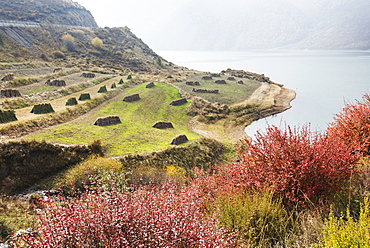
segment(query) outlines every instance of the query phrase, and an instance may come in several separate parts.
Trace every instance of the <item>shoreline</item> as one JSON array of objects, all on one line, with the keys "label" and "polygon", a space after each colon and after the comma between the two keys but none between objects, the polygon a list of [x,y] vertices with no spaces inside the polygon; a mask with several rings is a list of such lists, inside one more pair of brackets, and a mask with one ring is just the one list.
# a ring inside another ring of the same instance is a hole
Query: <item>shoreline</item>
[{"label": "shoreline", "polygon": [[[265,106],[260,112],[262,117],[257,120],[284,112],[292,107],[290,103],[296,98],[296,93],[294,90],[288,89],[278,85],[269,83],[262,83],[262,85],[249,97],[243,102],[232,106],[251,104],[259,104]],[[189,124],[190,130],[207,138],[213,138],[222,142],[236,143],[243,139],[251,140],[252,138],[245,132],[245,128],[255,121],[258,121],[253,119],[249,125],[232,125],[226,120],[220,120],[213,124],[208,124],[197,121],[195,116]]]}]

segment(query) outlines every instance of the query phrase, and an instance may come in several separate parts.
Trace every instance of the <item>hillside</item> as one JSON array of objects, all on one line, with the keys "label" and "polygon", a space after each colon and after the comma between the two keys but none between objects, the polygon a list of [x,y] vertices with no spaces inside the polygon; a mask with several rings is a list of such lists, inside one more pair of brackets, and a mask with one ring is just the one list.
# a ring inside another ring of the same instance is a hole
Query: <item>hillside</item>
[{"label": "hillside", "polygon": [[0,0],[0,20],[24,21],[29,22],[35,22],[49,24],[68,25],[75,26],[94,27],[98,27],[93,16],[92,16],[90,12],[80,5],[70,0],[40,0],[36,1],[22,0]]}]

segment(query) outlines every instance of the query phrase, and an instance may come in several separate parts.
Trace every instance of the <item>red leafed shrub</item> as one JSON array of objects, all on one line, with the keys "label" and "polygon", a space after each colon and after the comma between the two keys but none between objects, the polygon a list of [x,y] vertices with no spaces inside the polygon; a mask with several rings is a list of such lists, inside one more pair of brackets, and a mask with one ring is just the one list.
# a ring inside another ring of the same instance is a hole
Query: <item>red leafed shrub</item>
[{"label": "red leafed shrub", "polygon": [[230,165],[222,169],[218,179],[219,181],[218,185],[227,185],[232,189],[257,190],[262,189],[271,191],[275,194],[282,197],[285,204],[289,206],[298,204],[304,207],[308,202],[317,203],[322,202],[339,189],[344,181],[349,178],[353,169],[353,164],[359,157],[354,153],[350,153],[347,146],[339,139],[322,134],[310,132],[309,127],[293,129],[288,126],[285,130],[281,130],[273,125],[267,128],[266,134],[257,133],[256,137],[256,141],[252,143],[247,140],[243,149],[239,151],[241,161]]},{"label": "red leafed shrub", "polygon": [[365,155],[370,155],[370,94],[366,94],[362,97],[362,101],[358,101],[354,104],[346,104],[345,108],[343,108],[341,112],[334,117],[334,122],[329,125],[328,131],[329,135],[341,137],[345,143],[350,146],[353,151],[359,151]]},{"label": "red leafed shrub", "polygon": [[14,242],[26,242],[27,247],[51,247],[55,248],[62,247],[234,247],[233,238],[215,224],[215,220],[210,217],[205,217],[205,208],[201,200],[194,191],[167,185],[162,187],[136,191],[131,193],[119,193],[114,190],[107,192],[87,193],[78,199],[74,198],[62,199],[46,202],[46,207],[39,216],[40,227],[36,237],[29,236],[14,240]]}]

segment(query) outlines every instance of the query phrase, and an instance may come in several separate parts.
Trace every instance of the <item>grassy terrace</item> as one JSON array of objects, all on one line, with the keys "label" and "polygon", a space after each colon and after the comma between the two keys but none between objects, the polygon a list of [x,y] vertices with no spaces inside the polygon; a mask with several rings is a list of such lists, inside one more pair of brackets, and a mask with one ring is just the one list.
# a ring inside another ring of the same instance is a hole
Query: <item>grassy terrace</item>
[{"label": "grassy terrace", "polygon": [[[170,142],[173,137],[179,134],[186,134],[189,140],[200,137],[188,130],[188,123],[191,117],[187,116],[185,110],[188,104],[180,106],[170,106],[169,104],[172,100],[180,98],[178,90],[167,84],[163,83],[156,83],[155,87],[146,90],[145,83],[126,90],[124,94],[106,104],[94,111],[71,122],[32,134],[26,139],[44,140],[48,142],[53,142],[67,144],[87,144],[97,140],[101,140],[104,146],[108,148],[108,152],[112,156],[128,153],[143,152],[148,152],[168,147]],[[123,123],[109,126],[101,127],[92,125],[97,117],[103,117],[109,115],[118,115]],[[152,128],[152,125],[157,121],[169,121],[173,123],[175,129],[167,129],[163,130]],[[122,101],[124,95],[129,95],[135,93],[139,93],[141,98],[139,101],[128,103]]]},{"label": "grassy terrace", "polygon": [[[250,96],[261,84],[260,82],[250,80],[245,78],[242,79],[238,78],[234,78],[237,80],[227,80],[228,77],[222,74],[221,77],[215,77],[211,80],[203,80],[201,76],[196,76],[186,81],[198,81],[200,84],[200,86],[194,86],[188,85],[184,82],[178,82],[172,83],[186,92],[188,92],[193,95],[201,97],[209,101],[214,102],[218,102],[224,104],[230,105],[242,102]],[[204,93],[198,93],[192,92],[193,88],[200,89],[204,89],[211,90],[218,89],[220,94]],[[217,84],[213,82],[217,80],[225,80],[227,84]],[[237,84],[238,80],[242,80],[244,84]]]}]

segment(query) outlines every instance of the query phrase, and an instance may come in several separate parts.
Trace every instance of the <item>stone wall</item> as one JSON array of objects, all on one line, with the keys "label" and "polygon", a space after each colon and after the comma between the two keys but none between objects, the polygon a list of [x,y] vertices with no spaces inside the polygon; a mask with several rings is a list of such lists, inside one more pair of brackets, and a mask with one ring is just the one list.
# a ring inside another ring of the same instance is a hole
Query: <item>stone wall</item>
[{"label": "stone wall", "polygon": [[97,118],[97,119],[94,123],[93,125],[101,126],[105,126],[110,125],[121,123],[121,121],[119,117],[120,116],[108,116],[106,117],[101,117]]},{"label": "stone wall", "polygon": [[14,111],[10,110],[0,110],[0,123],[5,123],[13,121],[16,121],[17,119]]},{"label": "stone wall", "polygon": [[228,83],[224,80],[217,80],[213,83],[218,84],[226,84]]},{"label": "stone wall", "polygon": [[107,89],[105,85],[103,87],[102,85],[98,91],[98,93],[103,93],[107,92]]},{"label": "stone wall", "polygon": [[197,81],[192,82],[194,81],[188,81],[187,80],[186,85],[195,86],[200,86],[200,83]]},{"label": "stone wall", "polygon": [[17,97],[21,97],[21,95],[19,91],[18,90],[8,89],[4,89],[6,90],[1,90],[0,92],[0,96],[3,97],[8,98]]},{"label": "stone wall", "polygon": [[13,81],[14,79],[14,74],[12,73],[8,73],[10,74],[6,74],[1,80],[2,81]]},{"label": "stone wall", "polygon": [[124,97],[123,101],[127,102],[131,102],[139,100],[140,98],[139,94],[134,94]]},{"label": "stone wall", "polygon": [[196,93],[207,93],[218,94],[219,92],[219,90],[217,89],[212,90],[204,89],[197,89],[193,88],[192,91]]},{"label": "stone wall", "polygon": [[85,100],[90,100],[91,98],[91,97],[89,93],[82,93],[79,98],[78,100],[84,101]]},{"label": "stone wall", "polygon": [[169,143],[172,145],[179,145],[188,141],[188,139],[186,135],[182,134],[180,135],[179,135],[173,138],[171,142]]},{"label": "stone wall", "polygon": [[42,104],[34,105],[33,110],[32,108],[31,113],[38,114],[43,114],[48,113],[55,112],[52,107],[50,103],[46,103]]},{"label": "stone wall", "polygon": [[202,79],[205,80],[212,80],[213,79],[212,76],[203,76]]},{"label": "stone wall", "polygon": [[54,79],[49,79],[44,83],[51,86],[66,86],[66,82],[64,80]]},{"label": "stone wall", "polygon": [[173,128],[174,128],[171,122],[157,121],[152,127],[160,129]]},{"label": "stone wall", "polygon": [[78,103],[76,98],[74,97],[70,98],[69,98],[66,103],[66,106],[71,106],[79,104]]},{"label": "stone wall", "polygon": [[186,98],[183,98],[179,99],[171,101],[170,105],[175,106],[183,105],[183,104],[187,103],[187,102]]},{"label": "stone wall", "polygon": [[81,77],[88,78],[95,78],[95,74],[93,73],[84,73],[86,72],[82,73]]},{"label": "stone wall", "polygon": [[151,88],[155,86],[156,85],[152,82],[151,82],[147,84],[146,87],[147,88]]}]

